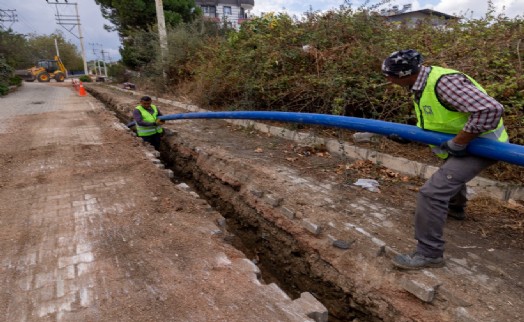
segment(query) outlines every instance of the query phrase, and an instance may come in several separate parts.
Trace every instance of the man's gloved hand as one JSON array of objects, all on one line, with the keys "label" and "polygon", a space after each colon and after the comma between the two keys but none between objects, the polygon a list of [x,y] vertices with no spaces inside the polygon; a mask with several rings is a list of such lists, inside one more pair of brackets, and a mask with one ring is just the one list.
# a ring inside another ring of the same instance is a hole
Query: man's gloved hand
[{"label": "man's gloved hand", "polygon": [[165,121],[160,119],[156,119],[156,121],[155,121],[157,125],[160,125],[165,124]]},{"label": "man's gloved hand", "polygon": [[406,144],[411,142],[412,141],[403,138],[396,134],[391,134],[386,136],[389,140],[402,144]]},{"label": "man's gloved hand", "polygon": [[441,149],[445,151],[450,155],[456,157],[462,157],[468,155],[467,150],[466,152],[467,145],[463,145],[455,143],[452,139],[447,141],[443,142],[440,146]]}]

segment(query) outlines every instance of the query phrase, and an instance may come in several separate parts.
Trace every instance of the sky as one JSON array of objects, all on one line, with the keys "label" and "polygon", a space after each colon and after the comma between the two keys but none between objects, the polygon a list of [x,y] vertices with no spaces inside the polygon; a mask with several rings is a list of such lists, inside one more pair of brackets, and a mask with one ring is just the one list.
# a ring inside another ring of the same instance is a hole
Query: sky
[{"label": "sky", "polygon": [[[80,49],[79,33],[77,26],[66,26],[67,30],[62,26],[57,24],[55,14],[75,16],[75,5],[59,5],[49,4],[44,0],[0,0],[0,9],[4,10],[15,9],[18,21],[13,23],[3,23],[4,28],[11,27],[14,32],[24,34],[35,33],[41,35],[48,35],[58,30],[62,31],[66,38]],[[117,33],[104,30],[103,26],[110,23],[102,17],[99,6],[92,0],[68,0],[69,3],[77,3],[80,19],[81,28],[87,60],[102,59],[102,50],[106,61],[116,61],[120,59],[119,48],[121,44]],[[401,7],[407,4],[412,4],[412,10],[418,10],[428,8],[448,14],[476,18],[483,16],[486,12],[488,0],[393,0],[388,4],[379,8],[386,9],[394,5]],[[325,11],[339,8],[345,0],[255,0],[255,5],[251,13],[257,15],[266,12],[285,12],[289,14],[298,16],[308,11]],[[502,13],[511,18],[517,16],[524,17],[524,0],[492,0],[498,13]],[[353,8],[357,8],[365,0],[349,0]],[[49,2],[60,2],[64,4],[65,0],[50,0]],[[379,0],[370,0],[369,4],[375,4]]]},{"label": "sky", "polygon": [[[481,17],[486,13],[488,0],[420,0],[416,1],[404,0],[392,0],[386,5],[379,7],[386,9],[394,5],[398,5],[401,9],[404,5],[411,4],[413,10],[430,9],[453,15],[464,16],[472,18],[477,18]],[[338,8],[345,0],[255,0],[255,6],[251,13],[258,14],[265,12],[286,12],[291,15],[299,15],[310,10],[311,7],[314,11],[321,10],[328,10],[331,8]],[[524,16],[524,0],[492,0],[495,7],[499,13],[503,12],[509,17]],[[356,8],[365,1],[360,0],[350,0],[347,2],[352,3],[352,8]],[[378,3],[378,0],[368,2],[371,5]]]},{"label": "sky", "polygon": [[[15,33],[26,34],[35,33],[39,35],[48,35],[60,30],[68,41],[77,46],[80,52],[80,44],[78,27],[73,25],[63,26],[57,23],[56,15],[76,17],[75,5],[59,5],[49,4],[44,0],[0,0],[0,9],[4,10],[11,9],[15,9],[18,21],[13,23],[3,23],[4,29],[10,26]],[[119,52],[120,42],[119,35],[115,32],[108,32],[103,28],[104,24],[109,24],[111,23],[103,18],[99,7],[94,0],[68,0],[68,3],[77,3],[80,20],[80,27],[84,41],[84,46],[87,60],[102,59],[102,52],[103,50],[106,62],[119,60],[120,56]],[[65,0],[49,0],[50,3],[58,2],[65,3]]]}]

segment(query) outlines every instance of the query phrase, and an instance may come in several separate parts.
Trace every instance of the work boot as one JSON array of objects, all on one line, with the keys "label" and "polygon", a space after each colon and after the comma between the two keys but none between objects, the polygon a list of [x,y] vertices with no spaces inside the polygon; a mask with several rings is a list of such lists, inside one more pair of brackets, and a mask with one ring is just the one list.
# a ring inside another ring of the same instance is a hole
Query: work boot
[{"label": "work boot", "polygon": [[412,269],[435,268],[444,267],[444,262],[443,257],[434,258],[426,257],[416,252],[412,254],[398,255],[392,260],[393,265],[399,268],[404,269]]},{"label": "work boot", "polygon": [[448,213],[448,217],[450,217],[456,220],[464,220],[466,217],[464,207],[460,206],[449,206]]}]

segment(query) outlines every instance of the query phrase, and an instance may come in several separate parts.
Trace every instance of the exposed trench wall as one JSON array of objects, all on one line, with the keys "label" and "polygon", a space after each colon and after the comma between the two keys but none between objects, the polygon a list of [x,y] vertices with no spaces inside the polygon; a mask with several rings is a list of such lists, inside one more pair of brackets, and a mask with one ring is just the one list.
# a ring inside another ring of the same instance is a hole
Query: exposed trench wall
[{"label": "exposed trench wall", "polygon": [[[272,191],[260,189],[250,178],[266,176],[256,167],[246,163],[240,158],[219,153],[211,147],[202,147],[192,144],[191,135],[182,133],[178,135],[164,138],[162,149],[162,155],[168,166],[173,168],[177,174],[193,184],[201,194],[218,210],[226,217],[228,228],[236,237],[226,236],[226,239],[248,253],[250,258],[256,258],[262,270],[268,272],[264,278],[278,280],[280,286],[292,296],[296,296],[306,290],[316,296],[328,309],[334,321],[406,321],[453,320],[453,317],[435,307],[427,306],[421,303],[415,302],[404,293],[397,293],[394,280],[396,276],[380,268],[384,247],[370,244],[368,249],[361,249],[358,254],[348,259],[348,267],[341,268],[325,257],[321,249],[324,241],[312,239],[296,221],[290,219],[283,208],[268,199],[268,195],[285,195],[285,187],[275,186]],[[107,95],[100,95],[92,89],[91,94],[103,101],[109,109],[114,111],[123,123],[127,123],[131,118],[132,105]],[[416,313],[405,310],[406,301],[414,305]]]},{"label": "exposed trench wall", "polygon": [[[172,167],[176,174],[186,177],[214,208],[226,217],[229,231],[238,237],[233,239],[233,244],[245,252],[251,252],[258,260],[258,264],[269,279],[275,278],[280,286],[295,299],[305,290],[315,294],[328,309],[331,315],[343,321],[350,321],[355,318],[367,321],[373,321],[368,310],[356,303],[361,302],[353,298],[350,292],[352,288],[351,282],[343,277],[314,250],[295,238],[292,234],[276,224],[275,219],[283,216],[277,209],[263,203],[236,179],[248,174],[236,171],[235,177],[231,176],[231,168],[243,167],[230,161],[225,167],[224,161],[195,150],[185,145],[170,140],[170,149],[162,152],[164,160],[168,160],[167,166]],[[244,171],[251,172],[252,168],[245,168]]]},{"label": "exposed trench wall", "polygon": [[[192,146],[185,138],[172,137],[164,140],[161,153],[163,159],[167,162],[166,167],[172,167],[179,177],[184,177],[195,185],[198,191],[204,195],[208,202],[225,216],[230,229],[238,236],[232,240],[243,250],[251,249],[259,259],[259,265],[269,278],[276,278],[280,286],[292,297],[296,297],[305,290],[311,292],[328,308],[332,321],[351,321],[355,319],[359,321],[413,321],[408,318],[401,318],[402,314],[378,294],[370,293],[368,289],[364,289],[359,286],[363,281],[355,281],[340,273],[329,263],[324,260],[317,250],[299,237],[303,235],[302,230],[286,220],[281,208],[277,208],[264,201],[264,196],[256,189],[243,183],[249,182],[248,177],[257,177],[253,173],[257,170],[247,166],[240,160],[218,158]],[[99,99],[124,123],[130,122],[133,106],[116,97],[101,94],[90,88],[90,93]]]}]

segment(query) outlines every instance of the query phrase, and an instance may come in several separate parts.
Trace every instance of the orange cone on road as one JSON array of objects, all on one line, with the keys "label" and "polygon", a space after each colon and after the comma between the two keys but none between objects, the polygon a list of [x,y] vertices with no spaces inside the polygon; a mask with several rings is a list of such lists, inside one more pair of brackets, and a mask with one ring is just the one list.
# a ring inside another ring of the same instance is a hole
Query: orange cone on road
[{"label": "orange cone on road", "polygon": [[87,96],[86,90],[85,89],[82,83],[83,82],[80,82],[79,89],[79,95],[82,96]]}]

